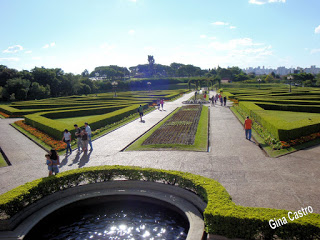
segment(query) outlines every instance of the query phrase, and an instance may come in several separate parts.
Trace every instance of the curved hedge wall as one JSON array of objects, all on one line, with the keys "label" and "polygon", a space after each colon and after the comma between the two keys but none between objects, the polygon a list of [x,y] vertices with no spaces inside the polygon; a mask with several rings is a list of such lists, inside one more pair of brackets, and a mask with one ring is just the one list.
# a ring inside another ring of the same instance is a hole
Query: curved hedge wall
[{"label": "curved hedge wall", "polygon": [[275,229],[271,229],[269,225],[269,220],[282,218],[288,216],[289,211],[265,208],[257,208],[240,206],[233,203],[230,196],[222,185],[217,181],[197,175],[182,172],[161,170],[149,168],[145,168],[122,166],[100,166],[67,171],[58,175],[39,179],[18,187],[0,196],[0,216],[4,216],[11,217],[27,206],[44,197],[58,191],[84,184],[109,181],[118,179],[160,182],[166,184],[175,185],[193,192],[206,202],[207,206],[203,214],[206,226],[206,231],[209,233],[223,235],[229,237],[238,237],[248,239],[271,239],[275,236],[284,239],[320,239],[320,214],[309,214],[292,221],[288,219],[288,223]]}]

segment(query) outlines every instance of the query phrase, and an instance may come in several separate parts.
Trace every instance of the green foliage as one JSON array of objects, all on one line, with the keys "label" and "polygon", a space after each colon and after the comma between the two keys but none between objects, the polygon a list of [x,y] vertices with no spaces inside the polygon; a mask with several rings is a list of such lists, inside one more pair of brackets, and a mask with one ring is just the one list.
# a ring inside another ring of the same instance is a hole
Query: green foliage
[{"label": "green foliage", "polygon": [[275,235],[280,238],[285,239],[318,239],[320,236],[320,214],[309,214],[293,221],[288,220],[287,224],[272,230],[267,222],[271,219],[286,217],[289,211],[285,210],[281,210],[266,208],[257,208],[240,206],[233,203],[230,196],[222,185],[217,181],[197,175],[175,171],[159,170],[150,168],[146,168],[122,166],[100,166],[67,171],[58,175],[36,180],[18,187],[0,196],[0,216],[4,216],[11,217],[38,200],[44,197],[59,191],[81,185],[116,180],[130,180],[149,181],[173,185],[186,189],[193,192],[206,202],[207,206],[203,214],[207,232],[213,234],[249,239],[253,239],[258,236],[262,239],[272,239]]}]

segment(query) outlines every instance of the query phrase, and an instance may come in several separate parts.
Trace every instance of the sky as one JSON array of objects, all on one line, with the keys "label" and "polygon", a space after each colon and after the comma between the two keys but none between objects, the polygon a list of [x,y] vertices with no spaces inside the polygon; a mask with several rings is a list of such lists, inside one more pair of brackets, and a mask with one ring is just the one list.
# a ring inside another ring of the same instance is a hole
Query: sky
[{"label": "sky", "polygon": [[0,20],[1,24],[0,37],[0,65],[21,70],[30,70],[35,67],[60,68],[66,72],[78,74],[87,69],[90,73],[97,66],[117,65],[123,67],[129,67],[148,63],[147,56],[152,54],[157,64],[169,65],[173,62],[198,66],[202,69],[237,66],[241,68],[263,66],[267,68],[288,67],[309,67],[313,64],[320,68],[320,0],[66,0],[0,0]]}]

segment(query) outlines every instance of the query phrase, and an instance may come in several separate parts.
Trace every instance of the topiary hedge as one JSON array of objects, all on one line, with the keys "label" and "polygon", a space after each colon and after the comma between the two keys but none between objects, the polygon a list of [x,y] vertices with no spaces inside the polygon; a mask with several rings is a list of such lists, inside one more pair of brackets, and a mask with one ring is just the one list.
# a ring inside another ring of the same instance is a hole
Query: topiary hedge
[{"label": "topiary hedge", "polygon": [[[119,121],[123,118],[128,116],[136,112],[140,104],[134,104],[130,106],[109,107],[92,109],[85,110],[81,109],[70,111],[53,111],[41,113],[26,115],[25,118],[26,123],[46,133],[52,137],[56,139],[62,139],[64,129],[68,129],[73,137],[75,130],[73,125],[77,123],[80,127],[84,124],[83,122],[79,123],[76,122],[68,125],[50,118],[59,116],[60,117],[83,116],[88,116],[88,122],[90,126],[92,131],[99,128],[115,122]],[[90,117],[90,114],[101,114],[101,115]],[[148,104],[143,104],[144,109],[148,108]]]},{"label": "topiary hedge", "polygon": [[288,223],[273,229],[269,226],[269,219],[279,219],[288,216],[289,211],[265,208],[256,208],[239,206],[232,202],[231,197],[220,183],[212,179],[193,174],[175,171],[170,171],[147,168],[120,166],[100,166],[67,171],[58,175],[36,180],[18,187],[4,194],[0,195],[0,216],[5,216],[11,217],[29,205],[44,197],[61,190],[81,185],[120,179],[159,182],[166,184],[175,185],[193,192],[206,202],[207,206],[203,214],[207,233],[223,235],[229,237],[238,237],[248,239],[271,239],[275,236],[285,239],[320,239],[320,215],[311,213],[292,221],[288,219]]}]

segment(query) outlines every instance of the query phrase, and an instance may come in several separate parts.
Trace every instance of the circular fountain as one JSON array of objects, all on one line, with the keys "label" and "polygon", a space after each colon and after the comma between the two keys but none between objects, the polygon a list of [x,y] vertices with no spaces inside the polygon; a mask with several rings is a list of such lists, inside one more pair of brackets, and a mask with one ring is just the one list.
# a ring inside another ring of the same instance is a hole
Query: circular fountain
[{"label": "circular fountain", "polygon": [[53,239],[57,240],[72,239],[169,239],[186,239],[188,233],[189,225],[188,220],[180,212],[177,208],[170,204],[166,204],[151,198],[125,195],[119,196],[106,196],[93,198],[79,201],[68,205],[54,212],[43,219],[28,233],[24,240],[41,239]]},{"label": "circular fountain", "polygon": [[182,239],[193,240],[202,239],[204,235],[204,225],[202,213],[207,205],[196,195],[192,192],[179,187],[161,183],[142,181],[128,181],[124,180],[83,185],[57,192],[39,200],[14,216],[7,224],[7,229],[13,230],[1,233],[0,239],[22,239],[26,240],[35,239],[147,239]]}]

